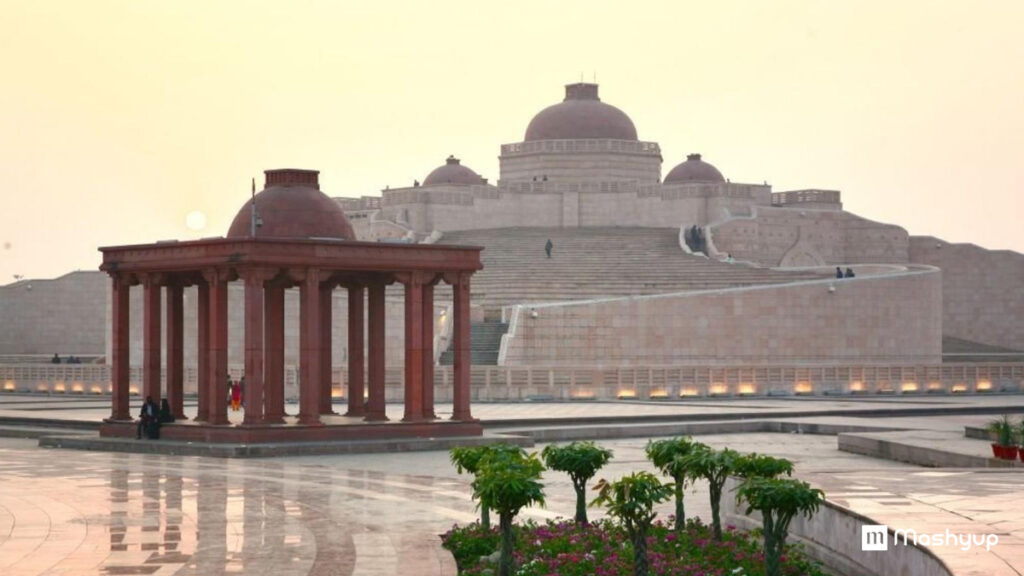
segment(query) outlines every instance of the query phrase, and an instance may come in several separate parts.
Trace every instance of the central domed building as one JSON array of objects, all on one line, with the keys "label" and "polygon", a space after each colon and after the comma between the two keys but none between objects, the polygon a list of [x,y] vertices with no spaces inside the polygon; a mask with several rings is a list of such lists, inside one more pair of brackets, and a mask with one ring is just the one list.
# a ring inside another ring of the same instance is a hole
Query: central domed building
[{"label": "central domed building", "polygon": [[[473,399],[621,397],[1022,389],[1024,365],[964,363],[965,359],[1024,359],[1024,255],[908,234],[901,226],[873,221],[844,210],[839,190],[826,189],[775,191],[766,181],[743,182],[730,172],[727,158],[702,156],[698,149],[666,151],[645,136],[672,126],[637,126],[625,110],[601,99],[596,83],[569,83],[561,99],[538,111],[522,111],[522,140],[500,145],[498,178],[489,178],[447,149],[416,181],[357,198],[332,197],[321,190],[315,170],[269,170],[264,190],[244,204],[223,240],[157,245],[150,250],[204,257],[212,245],[261,247],[272,241],[291,246],[280,257],[308,244],[323,252],[359,248],[366,260],[331,265],[375,267],[389,247],[437,254],[463,246],[482,247],[479,270],[456,291],[433,276],[420,285],[408,273],[378,292],[378,350],[386,349],[386,370],[377,365],[388,401],[401,399],[413,353],[421,355],[425,375],[437,363],[433,379],[440,399],[453,397],[454,301],[471,302],[459,317],[472,317],[470,356]],[[15,330],[0,346],[4,354],[43,354],[71,350],[109,359],[113,356],[112,299],[107,299],[107,320],[95,320],[107,285],[81,271],[53,281],[1,287],[0,316],[10,326],[33,326],[32,339]],[[342,312],[364,301],[336,289],[323,298],[325,336],[322,390],[345,394],[347,370],[370,347],[353,340],[353,326]],[[245,374],[244,286],[235,280],[227,289],[229,338],[223,345],[231,375]],[[283,353],[285,395],[299,396],[305,347],[301,322],[286,323]],[[159,300],[131,302],[132,334],[126,343],[133,368],[145,354],[143,311]],[[57,328],[47,328],[48,308],[38,298],[73,300],[88,279],[91,295],[79,310],[65,311]],[[423,324],[434,331],[410,349],[409,282],[423,297]],[[207,260],[187,279],[199,285],[199,271],[218,266],[236,269],[245,262],[245,250],[225,247],[220,260]],[[185,306],[185,341],[196,340],[201,308]],[[191,343],[182,352],[184,366],[199,366],[208,355]],[[293,312],[302,308],[301,290],[285,289],[284,308]],[[205,299],[187,283],[181,298],[188,302]]]},{"label": "central domed building", "polygon": [[[768,183],[736,182],[700,154],[675,152],[663,178],[663,151],[657,142],[646,140],[627,112],[603,100],[595,83],[565,85],[564,98],[529,117],[522,140],[500,145],[498,180],[493,183],[451,156],[420,183],[383,190],[380,198],[340,198],[360,239],[483,245],[484,270],[476,276],[472,297],[478,321],[473,327],[481,341],[475,363],[508,366],[795,366],[903,362],[932,364],[941,361],[943,335],[982,346],[1010,346],[1023,330],[975,305],[967,283],[970,257],[941,262],[947,273],[940,275],[936,238],[913,238],[900,226],[871,221],[843,210],[840,193],[826,188],[774,192]],[[1005,300],[1012,284],[1004,280],[986,294],[994,300]],[[987,317],[987,322],[973,321],[953,309]],[[1005,256],[1014,270],[1021,269],[1019,255]],[[550,258],[542,248],[550,241],[554,247]],[[844,277],[837,286],[836,267]]]}]

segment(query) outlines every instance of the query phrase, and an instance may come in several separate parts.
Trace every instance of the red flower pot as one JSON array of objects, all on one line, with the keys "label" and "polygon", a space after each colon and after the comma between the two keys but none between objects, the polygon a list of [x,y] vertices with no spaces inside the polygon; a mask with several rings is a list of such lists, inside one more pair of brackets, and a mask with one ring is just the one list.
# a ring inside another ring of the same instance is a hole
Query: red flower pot
[{"label": "red flower pot", "polygon": [[[1007,460],[1016,460],[1018,456],[1018,451],[1016,446],[1004,446],[994,443],[991,444],[994,456],[997,458]],[[1022,462],[1024,460],[1024,453],[1021,453]]]}]

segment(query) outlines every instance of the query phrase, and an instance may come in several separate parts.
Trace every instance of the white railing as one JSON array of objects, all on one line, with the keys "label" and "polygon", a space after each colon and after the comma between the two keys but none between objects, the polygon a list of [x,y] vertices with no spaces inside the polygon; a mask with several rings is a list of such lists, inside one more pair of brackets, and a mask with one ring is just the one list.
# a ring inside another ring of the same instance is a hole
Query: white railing
[{"label": "white railing", "polygon": [[[558,400],[599,399],[652,399],[765,396],[859,396],[1009,393],[1024,393],[1024,363],[978,363],[835,365],[686,366],[668,365],[620,368],[595,366],[549,367],[471,366],[472,395],[475,400],[519,400],[540,396]],[[22,365],[0,365],[0,392],[36,392],[54,394],[110,394],[109,365]],[[452,366],[435,366],[436,396],[439,402],[451,399]],[[387,372],[387,400],[401,400],[404,376],[402,367],[388,367]],[[337,396],[345,397],[346,366],[334,366],[333,373]],[[289,365],[286,369],[286,395],[292,397],[297,391],[297,368]],[[186,367],[184,375],[185,394],[195,394],[197,375],[196,367]],[[131,367],[130,385],[133,395],[141,391],[142,373],[141,367]],[[231,366],[232,378],[240,378],[243,366]]]}]

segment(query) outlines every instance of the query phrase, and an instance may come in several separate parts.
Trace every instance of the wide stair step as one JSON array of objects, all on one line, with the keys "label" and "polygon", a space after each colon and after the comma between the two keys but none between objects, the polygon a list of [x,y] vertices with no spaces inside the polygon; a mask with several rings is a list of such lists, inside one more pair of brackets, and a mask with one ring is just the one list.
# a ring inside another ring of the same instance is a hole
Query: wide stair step
[{"label": "wide stair step", "polygon": [[[822,278],[820,274],[809,272],[790,272],[715,261],[685,253],[678,245],[678,230],[674,228],[600,227],[555,229],[522,227],[446,232],[440,243],[483,246],[482,259],[485,268],[472,277],[472,299],[474,305],[495,308],[520,303],[566,301],[615,296],[643,295],[783,283]],[[549,238],[554,246],[551,259],[545,256],[544,246]],[[447,292],[439,292],[438,297],[447,297]]]},{"label": "wide stair step", "polygon": [[[497,322],[482,322],[478,323],[471,323],[470,330],[470,356],[472,365],[497,365],[498,358],[502,336],[507,333],[509,327],[507,323]],[[452,365],[454,361],[454,340],[447,350],[443,352],[440,358],[440,365]]]}]

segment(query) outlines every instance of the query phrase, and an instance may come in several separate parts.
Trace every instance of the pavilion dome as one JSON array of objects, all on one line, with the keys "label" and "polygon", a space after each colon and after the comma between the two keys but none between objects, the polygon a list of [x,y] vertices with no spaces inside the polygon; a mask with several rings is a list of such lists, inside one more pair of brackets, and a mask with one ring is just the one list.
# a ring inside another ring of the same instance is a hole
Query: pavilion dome
[{"label": "pavilion dome", "polygon": [[[262,224],[257,228],[256,237],[267,238],[336,238],[350,240],[356,239],[352,226],[338,203],[319,190],[318,171],[293,169],[265,170],[265,188],[254,196],[257,214]],[[227,238],[239,238],[250,237],[252,201],[246,201],[234,219],[227,233]]]},{"label": "pavilion dome", "polygon": [[631,119],[620,109],[600,101],[597,84],[579,83],[566,85],[566,95],[563,102],[547,107],[536,115],[528,125],[524,140],[529,141],[567,139],[598,139],[637,140],[637,131]]},{"label": "pavilion dome", "polygon": [[700,154],[689,154],[686,161],[679,164],[672,169],[664,179],[664,184],[677,183],[724,183],[725,179],[719,170],[712,165],[702,160]]},{"label": "pavilion dome", "polygon": [[445,184],[464,185],[483,184],[484,180],[481,176],[469,168],[460,164],[460,160],[451,155],[446,159],[446,163],[433,170],[425,179],[423,183],[424,186]]}]

